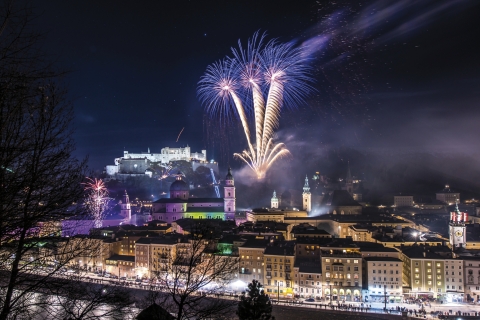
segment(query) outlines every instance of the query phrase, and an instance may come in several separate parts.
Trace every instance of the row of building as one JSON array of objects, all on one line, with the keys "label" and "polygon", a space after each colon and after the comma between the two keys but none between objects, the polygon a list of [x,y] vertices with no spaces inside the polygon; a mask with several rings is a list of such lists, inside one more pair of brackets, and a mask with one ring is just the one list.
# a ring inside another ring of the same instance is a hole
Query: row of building
[{"label": "row of building", "polygon": [[[266,293],[284,298],[302,297],[336,301],[377,301],[387,299],[393,302],[411,298],[434,298],[444,301],[480,300],[480,257],[473,252],[459,248],[455,251],[445,243],[419,242],[410,245],[384,246],[381,242],[355,241],[351,237],[335,238],[330,233],[307,224],[295,225],[290,235],[292,240],[285,240],[286,231],[283,225],[272,222],[245,223],[237,227],[232,221],[223,221],[219,219],[207,219],[202,222],[210,228],[217,239],[210,243],[208,254],[238,259],[238,270],[234,277],[246,284],[256,279],[265,285]],[[102,271],[119,277],[134,278],[152,278],[181,252],[186,253],[189,249],[189,231],[192,225],[198,225],[198,219],[181,219],[171,224],[153,221],[142,227],[126,226],[95,229],[90,237],[102,242],[99,256],[77,257],[74,263],[79,267],[91,271]]]}]

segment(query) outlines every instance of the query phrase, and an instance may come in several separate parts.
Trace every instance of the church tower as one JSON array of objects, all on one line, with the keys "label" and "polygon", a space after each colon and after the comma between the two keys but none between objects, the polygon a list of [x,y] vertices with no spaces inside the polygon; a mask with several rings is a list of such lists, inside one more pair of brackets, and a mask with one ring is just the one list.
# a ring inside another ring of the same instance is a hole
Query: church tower
[{"label": "church tower", "polygon": [[120,213],[124,218],[127,223],[130,223],[131,217],[131,205],[129,201],[129,197],[126,191],[126,189],[121,202],[121,213]]},{"label": "church tower", "polygon": [[235,215],[236,203],[235,194],[234,179],[231,173],[231,169],[229,168],[225,179],[224,196],[224,204],[225,220],[234,220]]},{"label": "church tower", "polygon": [[311,197],[310,188],[308,182],[308,177],[306,176],[305,180],[305,184],[303,188],[302,199],[303,197],[303,210],[310,212],[311,210]]},{"label": "church tower", "polygon": [[465,224],[468,220],[468,214],[465,212],[461,212],[458,208],[458,201],[457,203],[455,211],[450,213],[449,232],[450,246],[451,244],[452,249],[458,248],[466,246],[466,226]]},{"label": "church tower", "polygon": [[273,196],[271,199],[271,208],[274,209],[278,209],[279,203],[278,198],[276,196],[276,192],[274,189]]}]

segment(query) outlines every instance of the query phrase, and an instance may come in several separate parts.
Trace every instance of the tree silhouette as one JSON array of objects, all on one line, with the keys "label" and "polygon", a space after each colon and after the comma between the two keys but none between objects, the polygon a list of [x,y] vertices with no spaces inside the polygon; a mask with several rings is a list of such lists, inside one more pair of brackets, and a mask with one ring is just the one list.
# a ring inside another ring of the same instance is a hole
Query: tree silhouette
[{"label": "tree silhouette", "polygon": [[275,318],[271,316],[272,310],[272,304],[268,295],[265,294],[261,284],[258,281],[254,280],[248,284],[248,289],[244,292],[238,305],[237,315],[238,315],[240,320],[274,320]]}]

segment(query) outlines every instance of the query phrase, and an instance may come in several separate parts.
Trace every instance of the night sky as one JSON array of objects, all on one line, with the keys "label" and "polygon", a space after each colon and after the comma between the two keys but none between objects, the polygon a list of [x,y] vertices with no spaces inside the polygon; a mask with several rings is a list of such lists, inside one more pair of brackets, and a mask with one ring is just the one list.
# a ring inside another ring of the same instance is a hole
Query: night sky
[{"label": "night sky", "polygon": [[[305,147],[347,146],[355,148],[407,148],[479,153],[480,43],[480,3],[476,1],[382,1],[375,2],[343,1],[272,1],[268,0],[216,1],[128,1],[50,0],[36,3],[36,29],[45,34],[45,50],[61,68],[72,71],[66,77],[70,97],[75,105],[77,157],[89,155],[91,169],[101,169],[125,150],[132,152],[146,151],[159,152],[161,148],[190,145],[195,153],[206,147],[209,156],[229,161],[228,155],[244,148],[243,136],[236,138],[234,129],[229,136],[229,152],[207,137],[215,129],[214,120],[205,121],[204,112],[196,93],[197,83],[208,65],[228,55],[239,39],[245,42],[257,30],[266,31],[270,38],[309,46],[316,90],[305,105],[282,114],[279,137],[288,143]],[[315,41],[326,35],[332,36],[327,44]],[[184,126],[184,131],[176,144],[177,135]]]}]

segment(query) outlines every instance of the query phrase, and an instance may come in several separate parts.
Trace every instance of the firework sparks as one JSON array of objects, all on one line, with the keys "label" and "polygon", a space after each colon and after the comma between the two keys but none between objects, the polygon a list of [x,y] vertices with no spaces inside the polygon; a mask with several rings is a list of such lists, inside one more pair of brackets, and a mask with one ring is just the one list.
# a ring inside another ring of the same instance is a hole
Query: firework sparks
[{"label": "firework sparks", "polygon": [[183,127],[180,132],[177,138],[176,142],[178,142],[179,139],[184,129],[184,127]]},{"label": "firework sparks", "polygon": [[101,179],[92,179],[87,177],[88,182],[84,183],[85,187],[86,195],[85,204],[88,209],[92,215],[94,219],[94,225],[96,229],[102,227],[102,223],[103,215],[107,206],[109,200],[108,195],[108,191]]},{"label": "firework sparks", "polygon": [[171,174],[172,166],[170,165],[166,165],[162,171],[162,173],[158,180],[162,180],[167,178],[172,175]]},{"label": "firework sparks", "polygon": [[[291,44],[279,44],[274,39],[264,45],[264,36],[255,33],[244,49],[239,41],[239,49],[233,49],[233,58],[226,58],[209,66],[199,82],[199,96],[207,111],[213,116],[218,116],[222,119],[228,118],[233,109],[241,122],[247,142],[247,149],[240,153],[235,153],[234,156],[245,162],[255,173],[258,179],[263,179],[268,170],[276,160],[290,154],[283,143],[274,143],[275,128],[278,128],[281,109],[285,106],[292,108],[303,102],[304,97],[312,90],[310,85],[312,81],[305,55]],[[255,128],[255,141],[253,144],[246,114],[253,108]]]}]

